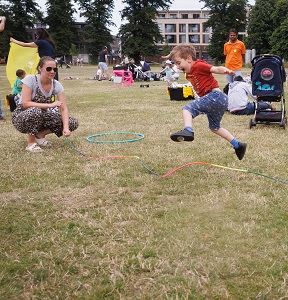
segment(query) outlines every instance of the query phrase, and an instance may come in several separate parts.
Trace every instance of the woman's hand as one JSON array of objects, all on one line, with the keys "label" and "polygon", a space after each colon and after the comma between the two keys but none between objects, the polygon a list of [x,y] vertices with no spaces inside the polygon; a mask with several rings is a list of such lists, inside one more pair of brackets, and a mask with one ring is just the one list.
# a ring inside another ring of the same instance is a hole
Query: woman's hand
[{"label": "woman's hand", "polygon": [[71,133],[69,129],[65,129],[64,127],[63,131],[63,135],[65,135],[67,137],[71,135]]},{"label": "woman's hand", "polygon": [[62,105],[62,102],[61,102],[57,100],[58,101],[55,101],[49,104],[50,106],[50,108],[59,107]]}]

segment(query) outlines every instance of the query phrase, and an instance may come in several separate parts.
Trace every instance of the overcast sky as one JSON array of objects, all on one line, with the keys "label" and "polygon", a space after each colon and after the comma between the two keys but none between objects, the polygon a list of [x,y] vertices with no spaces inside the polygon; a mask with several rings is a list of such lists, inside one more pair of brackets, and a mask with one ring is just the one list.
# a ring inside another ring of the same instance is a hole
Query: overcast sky
[{"label": "overcast sky", "polygon": [[[188,9],[190,10],[199,9],[203,8],[204,4],[204,3],[198,0],[174,0],[172,6],[171,4],[170,9],[177,10],[184,10]],[[124,7],[124,3],[123,5],[122,0],[114,0],[115,7],[113,15],[113,22],[118,26],[116,27],[112,27],[110,32],[114,35],[116,35],[118,31],[121,21],[119,10],[120,12]],[[45,12],[46,9],[45,5],[46,1],[46,0],[38,0],[39,5],[40,5]],[[78,21],[85,21],[84,19],[80,19],[78,15],[75,15],[75,19]],[[255,0],[249,0],[249,3],[253,5],[255,2]]]}]

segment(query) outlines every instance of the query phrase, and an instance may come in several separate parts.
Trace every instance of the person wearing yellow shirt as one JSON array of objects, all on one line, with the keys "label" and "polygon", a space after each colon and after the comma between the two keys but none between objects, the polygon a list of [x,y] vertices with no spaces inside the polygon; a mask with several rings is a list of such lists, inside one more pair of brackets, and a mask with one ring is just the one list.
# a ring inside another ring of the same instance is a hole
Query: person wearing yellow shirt
[{"label": "person wearing yellow shirt", "polygon": [[226,73],[226,77],[227,83],[232,83],[235,76],[242,76],[242,68],[243,62],[245,58],[246,49],[245,45],[242,41],[238,40],[238,31],[235,29],[230,29],[229,34],[229,41],[224,44],[224,54],[226,57],[225,63],[225,67],[229,69],[234,71],[234,75],[232,76]]}]

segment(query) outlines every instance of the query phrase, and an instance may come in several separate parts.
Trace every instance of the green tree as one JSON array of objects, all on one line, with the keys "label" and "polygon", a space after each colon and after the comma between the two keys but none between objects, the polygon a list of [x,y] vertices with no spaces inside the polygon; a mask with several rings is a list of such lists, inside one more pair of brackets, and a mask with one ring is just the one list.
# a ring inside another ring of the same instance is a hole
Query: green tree
[{"label": "green tree", "polygon": [[205,29],[210,27],[212,30],[212,34],[209,46],[207,50],[209,56],[215,59],[217,63],[221,63],[225,61],[225,57],[223,53],[223,49],[225,42],[227,42],[230,28],[234,28],[238,31],[245,31],[246,19],[246,7],[249,0],[204,0],[203,2],[205,3],[204,8],[209,9],[210,11],[210,18],[204,24]]},{"label": "green tree", "polygon": [[122,53],[127,53],[137,61],[139,60],[139,55],[153,55],[159,52],[155,43],[164,39],[160,33],[157,23],[155,22],[157,14],[157,10],[162,9],[168,9],[170,4],[172,3],[172,0],[133,0],[123,0],[122,2],[126,5],[121,12],[121,19],[127,21],[121,25],[119,32],[120,38],[121,36]]},{"label": "green tree", "polygon": [[7,16],[7,20],[6,24],[5,29],[1,34],[1,38],[0,45],[1,52],[0,56],[7,56],[10,48],[9,43],[9,39],[11,35],[14,38],[22,41],[27,42],[31,41],[32,37],[27,33],[26,28],[33,28],[36,20],[42,20],[43,15],[37,2],[33,0],[10,0],[9,2],[0,5],[0,11],[1,15]]},{"label": "green tree", "polygon": [[247,31],[248,36],[245,40],[246,46],[251,49],[255,49],[257,54],[264,53],[270,53],[271,47],[269,41],[270,37],[274,31],[274,27],[273,12],[275,8],[276,1],[266,0],[256,0],[255,5],[251,10]]},{"label": "green tree", "polygon": [[288,45],[288,4],[287,0],[278,0],[276,3],[275,9],[272,15],[273,21],[274,19],[274,28],[275,28],[272,35],[269,40],[271,47],[271,52],[278,55],[284,59],[288,59],[288,51],[287,53]]},{"label": "green tree", "polygon": [[114,7],[114,0],[93,0],[95,1],[87,0],[78,0],[80,7],[80,16],[86,17],[87,25],[83,29],[83,38],[84,38],[87,51],[91,54],[92,62],[98,62],[98,53],[105,45],[109,46],[113,42],[113,38],[110,31],[108,27],[115,25],[112,21],[112,14]]},{"label": "green tree", "polygon": [[166,39],[165,44],[166,45],[164,45],[162,53],[164,56],[169,54],[171,50],[171,48],[168,43]]},{"label": "green tree", "polygon": [[72,44],[75,40],[75,36],[76,30],[74,23],[73,14],[75,10],[72,5],[70,0],[69,1],[57,0],[48,0],[46,4],[47,12],[47,16],[45,19],[46,23],[49,27],[49,32],[57,46],[56,53],[57,56],[69,54]]},{"label": "green tree", "polygon": [[72,44],[70,49],[69,54],[73,56],[78,56],[79,52],[79,51],[76,46],[75,44]]}]

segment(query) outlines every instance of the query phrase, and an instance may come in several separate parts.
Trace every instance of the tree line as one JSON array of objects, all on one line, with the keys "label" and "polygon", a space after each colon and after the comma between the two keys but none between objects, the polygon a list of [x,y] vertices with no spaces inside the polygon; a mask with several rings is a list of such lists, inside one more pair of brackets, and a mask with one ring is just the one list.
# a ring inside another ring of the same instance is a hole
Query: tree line
[{"label": "tree line", "polygon": [[[93,62],[97,62],[99,52],[103,46],[111,44],[114,40],[109,28],[114,25],[112,18],[114,7],[114,0],[78,0],[74,1],[68,0],[47,0],[45,5],[46,9],[46,16],[42,11],[36,0],[10,0],[9,2],[0,4],[0,15],[5,15],[7,18],[5,31],[0,35],[0,57],[8,56],[9,48],[9,40],[10,36],[27,43],[32,40],[26,29],[32,28],[36,22],[40,22],[48,26],[48,30],[57,46],[56,55],[58,56],[77,53],[76,44],[80,41],[86,48],[86,52],[90,53]],[[203,0],[203,9],[210,9],[210,18],[204,23],[204,27],[213,29],[208,49],[209,56],[219,63],[224,62],[223,47],[228,38],[229,29],[234,28],[240,31],[247,31],[248,36],[243,39],[247,48],[256,49],[257,53],[273,53],[287,59],[288,37],[288,0],[256,0],[254,6],[249,7],[248,0]],[[126,53],[137,59],[141,55],[152,55],[159,54],[156,44],[160,41],[165,42],[156,22],[157,10],[168,10],[174,0],[122,0],[123,9],[119,12],[123,23],[120,27],[118,35],[121,40],[122,53]],[[79,16],[85,18],[86,24],[80,34],[76,29],[73,15],[76,11],[76,4]],[[187,0],[187,8],[193,9],[192,0]],[[247,17],[247,6],[249,10],[249,17]]]}]

